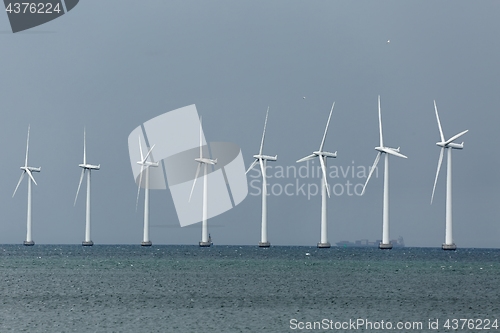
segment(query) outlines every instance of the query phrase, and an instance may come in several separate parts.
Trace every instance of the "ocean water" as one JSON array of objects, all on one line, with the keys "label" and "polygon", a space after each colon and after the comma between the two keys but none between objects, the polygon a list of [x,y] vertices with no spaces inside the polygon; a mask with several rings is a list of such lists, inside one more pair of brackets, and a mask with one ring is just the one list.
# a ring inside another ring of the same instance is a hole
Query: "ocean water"
[{"label": "ocean water", "polygon": [[[208,248],[193,246],[154,246],[146,249],[136,245],[83,247],[79,245],[36,245],[30,248],[19,245],[0,245],[0,332],[298,332],[358,332],[383,332],[392,330],[380,326],[382,322],[391,323],[393,332],[476,332],[490,320],[490,331],[500,331],[492,326],[495,319],[500,320],[500,249],[459,249],[455,252],[432,248],[398,248],[384,251],[374,248],[342,248],[320,249],[313,247],[294,247],[278,246],[264,249],[253,246],[215,246]],[[475,323],[468,327],[459,322],[456,330],[445,327],[446,320],[475,319]],[[398,323],[405,325],[419,322],[423,325],[399,329],[394,326]],[[363,319],[364,325],[349,328],[344,325]],[[430,328],[429,320],[438,324]]]}]

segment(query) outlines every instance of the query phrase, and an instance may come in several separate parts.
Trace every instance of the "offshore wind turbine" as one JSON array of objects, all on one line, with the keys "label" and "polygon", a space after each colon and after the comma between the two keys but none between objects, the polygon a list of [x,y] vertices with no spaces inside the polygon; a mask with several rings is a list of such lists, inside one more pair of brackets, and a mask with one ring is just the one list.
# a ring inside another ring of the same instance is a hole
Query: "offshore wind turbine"
[{"label": "offshore wind turbine", "polygon": [[198,164],[189,199],[190,202],[201,167],[203,165],[204,170],[203,179],[203,201],[202,224],[202,238],[198,245],[201,247],[210,247],[212,243],[211,239],[209,239],[207,218],[208,220],[208,168],[207,170],[208,165],[213,165],[217,164],[217,159],[204,158],[203,155],[202,130],[202,120],[200,116],[200,143],[199,147],[200,151],[200,157],[195,159]]},{"label": "offshore wind turbine", "polygon": [[451,155],[452,149],[463,149],[463,142],[459,144],[452,142],[468,132],[468,130],[459,133],[447,140],[445,139],[441,125],[435,100],[434,101],[434,105],[441,141],[435,144],[441,148],[434,185],[431,198],[431,204],[432,204],[436,186],[442,162],[445,148],[447,151],[447,174],[446,197],[446,214],[445,237],[445,241],[442,245],[442,250],[456,250],[456,245],[453,240],[452,231],[452,164]]},{"label": "offshore wind turbine", "polygon": [[158,167],[160,163],[156,162],[148,161],[148,160],[155,145],[150,148],[145,157],[144,158],[143,154],[141,142],[139,135],[139,145],[141,160],[137,162],[141,167],[140,175],[138,185],[138,189],[136,203],[136,211],[142,182],[142,175],[145,170],[145,183],[144,187],[145,191],[144,204],[144,220],[143,241],[141,242],[141,246],[151,246],[152,244],[149,238],[149,167]]},{"label": "offshore wind turbine", "polygon": [[78,166],[82,168],[82,171],[77,191],[74,203],[76,206],[76,202],[83,179],[85,172],[88,171],[87,176],[87,183],[86,206],[86,220],[85,235],[85,239],[82,243],[83,246],[91,246],[94,244],[90,238],[91,229],[90,220],[90,197],[91,175],[91,170],[100,170],[100,164],[96,165],[88,164],[86,158],[86,139],[85,128],[84,130],[84,142],[83,159],[83,163]]},{"label": "offshore wind turbine", "polygon": [[406,158],[408,157],[400,153],[400,148],[392,148],[384,146],[382,130],[382,125],[380,101],[380,96],[378,96],[378,104],[379,126],[379,136],[380,142],[379,146],[374,149],[378,151],[378,153],[371,169],[363,188],[362,195],[364,194],[367,185],[372,175],[375,168],[376,168],[382,154],[385,154],[384,181],[383,210],[383,226],[382,241],[379,245],[379,249],[392,249],[393,245],[390,241],[389,234],[389,155],[393,155],[399,157]]},{"label": "offshore wind turbine", "polygon": [[41,172],[41,167],[35,168],[37,167],[29,167],[28,164],[29,139],[30,126],[28,126],[27,142],[26,149],[25,162],[24,166],[19,168],[23,171],[19,180],[16,187],[12,197],[14,197],[18,188],[24,177],[26,173],[29,177],[28,182],[28,187],[27,220],[27,231],[26,240],[22,243],[26,246],[33,246],[35,243],[32,238],[32,181],[36,186],[37,184],[33,176],[32,172]]},{"label": "offshore wind turbine", "polygon": [[323,149],[328,129],[335,103],[334,101],[331,109],[326,126],[323,138],[318,151],[314,151],[312,154],[298,160],[297,159],[297,163],[313,159],[317,157],[319,158],[323,177],[322,178],[322,199],[321,222],[320,241],[317,245],[318,248],[330,248],[331,244],[328,242],[327,231],[327,194],[330,198],[330,191],[328,186],[327,179],[326,166],[328,157],[333,158],[337,158],[337,152],[332,153],[330,152],[323,151]]},{"label": "offshore wind turbine", "polygon": [[265,123],[259,152],[260,153],[253,156],[255,159],[246,172],[247,174],[258,162],[260,166],[263,179],[262,186],[262,213],[261,236],[261,240],[258,245],[261,247],[270,247],[270,243],[267,236],[267,184],[266,167],[267,161],[277,161],[277,155],[275,156],[263,155],[263,148],[265,135],[268,116],[269,106],[266,113]]}]

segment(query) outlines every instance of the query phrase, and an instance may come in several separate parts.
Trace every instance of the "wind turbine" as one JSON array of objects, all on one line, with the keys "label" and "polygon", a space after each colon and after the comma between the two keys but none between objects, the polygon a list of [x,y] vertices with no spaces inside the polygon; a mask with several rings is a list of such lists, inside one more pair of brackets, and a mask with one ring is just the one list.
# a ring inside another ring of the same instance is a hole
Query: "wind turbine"
[{"label": "wind turbine", "polygon": [[277,161],[277,155],[275,156],[263,155],[263,150],[264,140],[267,122],[268,116],[269,107],[268,107],[265,120],[264,129],[263,133],[260,147],[259,154],[253,156],[255,159],[246,172],[247,174],[258,162],[260,166],[263,179],[262,188],[262,213],[261,236],[261,240],[259,243],[259,247],[270,247],[270,243],[267,237],[267,184],[266,167],[267,161]]},{"label": "wind turbine", "polygon": [[149,167],[158,167],[160,163],[156,162],[147,161],[155,145],[153,145],[147,153],[144,158],[143,154],[141,142],[139,135],[139,145],[141,160],[136,162],[141,166],[136,203],[136,211],[142,182],[142,175],[145,170],[145,183],[144,190],[145,188],[144,217],[144,222],[143,241],[141,242],[141,246],[151,246],[152,244],[149,238]]},{"label": "wind turbine", "polygon": [[380,101],[380,96],[378,96],[379,131],[380,139],[380,145],[374,149],[378,151],[378,153],[372,167],[371,168],[368,176],[363,188],[362,195],[364,194],[367,185],[372,175],[375,168],[376,168],[382,154],[385,154],[384,181],[383,211],[383,228],[382,241],[379,245],[379,249],[392,249],[393,245],[390,241],[389,234],[389,158],[388,160],[389,155],[393,155],[399,157],[406,158],[408,157],[400,153],[400,148],[392,148],[384,146],[382,130],[382,125]]},{"label": "wind turbine", "polygon": [[208,168],[207,170],[208,165],[213,165],[217,164],[217,158],[215,160],[203,157],[202,129],[202,120],[200,116],[200,157],[194,160],[200,164],[198,164],[189,199],[190,202],[196,182],[202,164],[204,168],[203,183],[203,202],[202,225],[202,238],[198,245],[201,247],[209,247],[213,244],[208,234],[208,226],[207,222],[208,216]]},{"label": "wind turbine", "polygon": [[318,248],[330,248],[331,244],[328,242],[327,235],[327,194],[330,198],[330,191],[328,186],[327,179],[326,166],[328,157],[333,158],[337,158],[337,152],[333,153],[323,151],[323,149],[328,129],[335,103],[334,102],[331,109],[326,126],[323,138],[318,151],[314,151],[313,154],[307,156],[301,159],[297,160],[297,162],[301,162],[313,159],[318,157],[320,161],[322,172],[322,200],[321,223],[321,234],[320,241],[317,245]]},{"label": "wind turbine", "polygon": [[441,141],[436,143],[436,145],[441,147],[435,180],[431,198],[431,204],[432,204],[436,186],[443,158],[444,150],[447,149],[447,174],[446,197],[446,215],[445,238],[445,243],[441,245],[443,250],[456,250],[456,245],[453,241],[452,230],[452,175],[451,177],[452,169],[452,164],[451,155],[452,149],[463,149],[463,142],[459,144],[452,142],[468,132],[468,130],[459,133],[447,140],[445,139],[441,125],[435,100],[434,101],[434,105]]},{"label": "wind turbine", "polygon": [[87,184],[86,207],[86,222],[85,235],[85,239],[82,243],[83,246],[92,246],[93,244],[90,238],[90,196],[91,174],[91,170],[100,170],[100,164],[96,165],[88,164],[86,158],[86,139],[85,128],[84,130],[84,142],[83,159],[83,163],[78,165],[82,168],[82,171],[77,191],[74,203],[76,206],[76,201],[78,197],[79,192],[85,172],[88,170],[87,177]]},{"label": "wind turbine", "polygon": [[34,167],[28,167],[28,162],[29,138],[30,126],[28,126],[27,142],[26,151],[25,162],[24,166],[20,167],[21,170],[23,170],[12,197],[14,197],[19,186],[23,179],[25,174],[29,175],[28,184],[28,189],[27,220],[27,231],[26,240],[22,243],[26,246],[33,246],[35,243],[32,238],[32,193],[31,189],[32,187],[31,182],[37,184],[33,176],[32,172],[41,172],[41,167],[36,168]]}]

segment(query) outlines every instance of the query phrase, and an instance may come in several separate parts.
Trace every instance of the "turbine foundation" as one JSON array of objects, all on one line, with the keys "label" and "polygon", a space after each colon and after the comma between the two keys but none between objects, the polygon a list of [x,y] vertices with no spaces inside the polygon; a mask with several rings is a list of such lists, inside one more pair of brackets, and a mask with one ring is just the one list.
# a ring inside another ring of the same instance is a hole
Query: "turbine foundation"
[{"label": "turbine foundation", "polygon": [[455,243],[449,244],[444,244],[446,243],[442,244],[442,249],[445,250],[453,250],[453,251],[457,249],[457,247]]},{"label": "turbine foundation", "polygon": [[152,242],[150,241],[143,242],[145,241],[141,242],[141,246],[147,247],[152,246]]},{"label": "turbine foundation", "polygon": [[385,244],[381,242],[379,244],[379,248],[382,249],[391,249],[393,248],[393,244],[389,242],[390,243]]},{"label": "turbine foundation", "polygon": [[33,240],[31,241],[24,241],[23,244],[25,246],[33,246],[35,243]]},{"label": "turbine foundation", "polygon": [[270,242],[260,242],[259,241],[258,246],[261,247],[265,248],[270,247],[271,243],[270,245]]},{"label": "turbine foundation", "polygon": [[199,244],[200,247],[210,247],[212,244],[213,243],[209,241],[207,242],[200,241]]},{"label": "turbine foundation", "polygon": [[319,242],[321,243],[317,243],[317,248],[330,248],[331,246],[332,245],[328,242],[324,243]]},{"label": "turbine foundation", "polygon": [[82,246],[92,246],[94,245],[93,241],[83,241],[82,244]]}]

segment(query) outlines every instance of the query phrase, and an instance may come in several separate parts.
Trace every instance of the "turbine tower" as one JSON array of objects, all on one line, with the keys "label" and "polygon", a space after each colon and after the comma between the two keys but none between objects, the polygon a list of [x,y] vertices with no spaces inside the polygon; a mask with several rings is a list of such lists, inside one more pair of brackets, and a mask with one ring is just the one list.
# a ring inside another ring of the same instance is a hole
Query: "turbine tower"
[{"label": "turbine tower", "polygon": [[260,166],[263,179],[262,186],[262,213],[261,236],[261,240],[258,245],[261,247],[270,247],[270,243],[267,236],[267,182],[266,167],[267,161],[277,161],[277,155],[275,156],[263,155],[263,150],[264,140],[267,122],[268,116],[269,107],[268,107],[265,120],[264,129],[263,133],[260,147],[259,154],[253,156],[255,159],[251,165],[246,172],[247,174],[258,162]]},{"label": "turbine tower", "polygon": [[368,176],[363,188],[362,195],[364,194],[367,185],[372,175],[375,168],[376,168],[382,154],[385,154],[384,181],[383,211],[383,228],[382,241],[379,245],[379,249],[392,249],[393,245],[390,241],[389,232],[389,158],[389,154],[392,155],[404,158],[408,157],[399,152],[401,148],[392,148],[384,146],[382,130],[382,125],[380,101],[380,96],[378,96],[378,105],[380,145],[374,149],[378,151],[378,153],[372,167],[371,168]]},{"label": "turbine tower", "polygon": [[29,175],[28,184],[28,199],[27,210],[27,231],[26,240],[22,243],[26,246],[33,246],[35,243],[32,238],[32,181],[36,186],[37,184],[33,176],[32,172],[41,172],[41,167],[36,168],[34,167],[28,167],[28,162],[29,138],[30,126],[28,126],[27,142],[26,151],[25,162],[24,166],[19,168],[23,171],[19,180],[16,187],[12,197],[14,197],[19,186],[23,179],[25,174]]},{"label": "turbine tower", "polygon": [[434,105],[441,141],[436,143],[436,145],[441,147],[435,180],[431,198],[431,204],[432,204],[436,186],[442,162],[445,148],[447,151],[447,174],[446,197],[446,215],[445,238],[445,243],[441,245],[443,250],[456,250],[456,245],[453,240],[452,231],[452,175],[451,177],[452,169],[452,164],[451,155],[452,149],[463,149],[463,142],[459,144],[452,142],[468,132],[468,130],[459,133],[447,140],[445,140],[438,113],[436,103],[434,100]]},{"label": "turbine tower", "polygon": [[334,108],[335,102],[334,102],[331,109],[326,126],[323,138],[318,151],[314,151],[312,154],[296,161],[301,162],[313,159],[318,157],[321,165],[322,175],[322,199],[321,222],[321,228],[320,241],[317,245],[318,248],[330,248],[331,244],[328,242],[327,231],[327,194],[330,198],[330,191],[328,186],[327,179],[326,166],[328,157],[333,158],[337,158],[337,152],[332,153],[324,151],[323,150],[324,145],[330,121],[332,114]]},{"label": "turbine tower", "polygon": [[91,246],[94,244],[90,238],[90,196],[91,174],[91,170],[100,170],[100,164],[96,165],[88,164],[86,158],[86,141],[85,128],[84,130],[84,142],[83,159],[83,163],[78,166],[82,168],[82,171],[77,191],[74,203],[76,206],[76,202],[83,179],[85,173],[88,169],[87,178],[87,184],[86,207],[86,220],[85,235],[85,239],[82,243],[83,246]]},{"label": "turbine tower", "polygon": [[144,204],[144,222],[143,241],[141,242],[141,246],[151,246],[152,244],[149,238],[149,167],[158,167],[160,163],[156,162],[148,161],[148,160],[155,145],[150,148],[145,157],[144,158],[143,154],[141,142],[139,135],[139,145],[141,160],[137,162],[141,167],[140,175],[138,185],[138,189],[136,203],[136,211],[141,187],[142,183],[142,175],[145,170],[145,183],[144,187],[145,191]]},{"label": "turbine tower", "polygon": [[209,237],[207,220],[208,218],[208,168],[207,170],[208,165],[213,165],[217,164],[217,159],[203,158],[202,128],[202,120],[200,117],[200,157],[194,160],[200,164],[198,164],[189,199],[190,201],[199,173],[202,164],[204,169],[203,182],[203,202],[202,225],[202,238],[198,245],[201,247],[210,247],[212,244],[211,238]]}]

